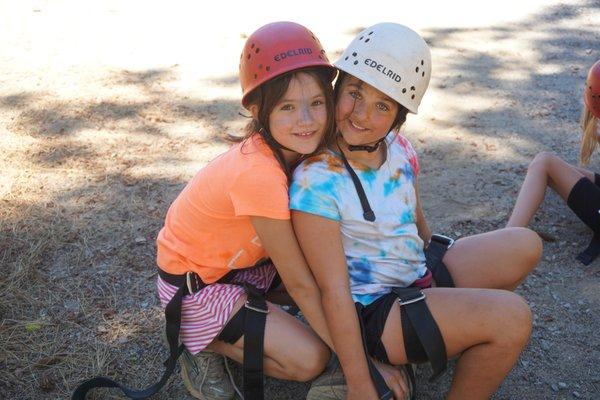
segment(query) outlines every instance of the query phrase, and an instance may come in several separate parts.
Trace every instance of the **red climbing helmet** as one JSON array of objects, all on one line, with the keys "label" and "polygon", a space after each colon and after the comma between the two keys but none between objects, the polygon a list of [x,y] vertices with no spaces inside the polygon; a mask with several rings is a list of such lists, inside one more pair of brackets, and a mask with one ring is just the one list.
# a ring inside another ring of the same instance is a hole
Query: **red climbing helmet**
[{"label": "red climbing helmet", "polygon": [[584,100],[585,104],[593,115],[597,118],[600,118],[600,59],[590,68],[587,78],[584,93]]},{"label": "red climbing helmet", "polygon": [[329,61],[318,39],[312,32],[302,25],[291,22],[276,22],[265,25],[248,37],[240,58],[239,75],[243,94],[242,103],[245,108],[249,93],[263,83],[282,74],[299,68],[321,66],[331,69],[331,79],[333,80],[336,71]]}]

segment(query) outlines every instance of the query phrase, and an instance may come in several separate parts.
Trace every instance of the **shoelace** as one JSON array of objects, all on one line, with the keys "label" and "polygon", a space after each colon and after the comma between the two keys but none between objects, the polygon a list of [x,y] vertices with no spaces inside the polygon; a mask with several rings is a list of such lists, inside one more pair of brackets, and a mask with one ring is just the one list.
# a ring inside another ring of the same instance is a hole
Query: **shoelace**
[{"label": "shoelace", "polygon": [[[212,353],[206,352],[202,358],[202,364],[199,369],[194,361],[191,363],[197,375],[203,370],[202,378],[199,389],[201,390],[207,378],[219,378],[219,372],[224,368],[232,385],[234,390],[241,400],[245,400],[240,390],[236,384],[229,366],[227,357],[224,356],[217,353]],[[212,360],[215,360],[216,366],[211,373],[210,365]]]},{"label": "shoelace", "polygon": [[233,376],[230,370],[227,357],[223,356],[225,368],[227,372],[229,378],[235,391],[240,398],[241,400],[245,400],[241,392],[238,387],[237,387],[233,378]]}]

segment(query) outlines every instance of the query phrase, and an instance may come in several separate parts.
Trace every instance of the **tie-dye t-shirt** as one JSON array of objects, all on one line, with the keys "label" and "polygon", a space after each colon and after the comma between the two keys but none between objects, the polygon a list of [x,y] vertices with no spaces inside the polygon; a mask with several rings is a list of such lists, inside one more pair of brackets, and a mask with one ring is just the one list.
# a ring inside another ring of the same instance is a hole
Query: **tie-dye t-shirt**
[{"label": "tie-dye t-shirt", "polygon": [[364,219],[361,205],[350,175],[346,170],[338,153],[330,150],[306,160],[296,168],[290,190],[290,208],[296,210],[339,221],[344,249],[348,265],[351,292],[354,300],[367,305],[381,296],[390,292],[392,287],[406,287],[425,275],[426,271],[422,240],[419,236],[416,224],[416,203],[415,178],[419,169],[416,153],[405,137],[391,133],[387,140],[387,158],[379,169],[371,169],[361,164],[350,162],[361,182],[367,197],[376,217],[376,221],[370,222]]}]

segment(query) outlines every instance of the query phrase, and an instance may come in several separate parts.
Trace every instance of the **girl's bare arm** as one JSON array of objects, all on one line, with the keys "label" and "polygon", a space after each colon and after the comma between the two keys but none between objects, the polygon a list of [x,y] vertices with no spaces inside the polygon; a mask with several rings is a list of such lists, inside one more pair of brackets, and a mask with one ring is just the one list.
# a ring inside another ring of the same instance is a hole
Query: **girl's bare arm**
[{"label": "girl's bare arm", "polygon": [[366,356],[363,349],[359,323],[350,290],[348,272],[346,260],[341,239],[339,223],[333,220],[310,214],[292,210],[292,219],[299,243],[304,253],[322,294],[323,307],[335,349],[347,380],[348,388],[348,398],[367,398],[376,397],[376,393],[369,374]]},{"label": "girl's bare arm", "polygon": [[431,236],[431,232],[426,221],[422,207],[421,200],[420,202],[419,187],[418,179],[416,176],[415,181],[416,205],[416,222],[418,233],[421,238],[426,244],[429,243]]},{"label": "girl's bare arm", "polygon": [[321,299],[321,294],[313,276],[307,265],[298,243],[290,220],[280,220],[262,217],[251,217],[251,221],[267,253],[273,262],[289,294],[303,313],[311,326],[323,341],[332,349],[333,344],[325,320]]}]

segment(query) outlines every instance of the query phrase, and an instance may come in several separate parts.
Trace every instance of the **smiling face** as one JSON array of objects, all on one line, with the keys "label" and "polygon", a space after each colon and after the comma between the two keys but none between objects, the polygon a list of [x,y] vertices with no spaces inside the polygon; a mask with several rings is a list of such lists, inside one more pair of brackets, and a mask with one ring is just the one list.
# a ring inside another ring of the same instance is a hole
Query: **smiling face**
[{"label": "smiling face", "polygon": [[284,156],[288,161],[301,154],[311,154],[317,149],[323,138],[327,124],[327,109],[325,95],[315,77],[301,71],[292,78],[284,95],[275,105],[269,116],[268,123],[270,133],[277,142],[294,151],[283,150]]},{"label": "smiling face", "polygon": [[337,126],[345,142],[350,145],[368,145],[376,142],[387,134],[392,126],[398,111],[398,104],[388,96],[351,75],[347,75],[341,85],[336,105],[336,120]]}]

